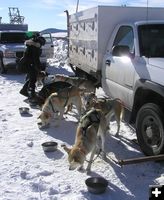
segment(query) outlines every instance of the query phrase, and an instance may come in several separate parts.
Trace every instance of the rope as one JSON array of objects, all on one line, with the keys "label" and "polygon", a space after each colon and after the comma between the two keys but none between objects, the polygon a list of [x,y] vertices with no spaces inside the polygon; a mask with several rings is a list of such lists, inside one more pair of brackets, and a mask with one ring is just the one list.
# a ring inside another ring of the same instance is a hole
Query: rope
[{"label": "rope", "polygon": [[[84,160],[89,163],[93,163],[98,157],[100,157],[101,152],[105,152],[101,149],[100,149],[96,157],[95,157],[92,161]],[[120,165],[117,160],[115,160],[107,155],[106,156],[107,158],[112,161],[117,165],[120,166]]]},{"label": "rope", "polygon": [[99,149],[99,151],[96,157],[91,161],[85,160],[85,161],[89,163],[93,163],[100,155],[100,154],[102,151],[102,149]]}]

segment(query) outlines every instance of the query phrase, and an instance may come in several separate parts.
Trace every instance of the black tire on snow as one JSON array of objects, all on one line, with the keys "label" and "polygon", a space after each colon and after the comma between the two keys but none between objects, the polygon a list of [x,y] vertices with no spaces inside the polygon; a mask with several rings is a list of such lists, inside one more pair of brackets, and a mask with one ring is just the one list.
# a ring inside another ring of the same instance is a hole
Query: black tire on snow
[{"label": "black tire on snow", "polygon": [[0,74],[6,74],[7,72],[7,71],[4,67],[4,66],[1,56],[0,58]]},{"label": "black tire on snow", "polygon": [[136,131],[138,142],[140,146],[141,149],[145,155],[150,155],[148,156],[154,155],[158,155],[164,152],[164,115],[161,110],[159,106],[153,103],[147,103],[141,107],[137,115],[136,124]]}]

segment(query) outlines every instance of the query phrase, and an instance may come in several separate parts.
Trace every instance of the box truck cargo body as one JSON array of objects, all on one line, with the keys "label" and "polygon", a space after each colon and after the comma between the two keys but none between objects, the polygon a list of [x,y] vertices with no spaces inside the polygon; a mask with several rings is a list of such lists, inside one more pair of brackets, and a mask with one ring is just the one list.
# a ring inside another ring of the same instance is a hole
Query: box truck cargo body
[{"label": "box truck cargo body", "polygon": [[164,19],[164,12],[159,8],[132,7],[126,7],[104,6],[99,6],[79,12],[78,12],[69,16],[69,62],[76,67],[89,74],[95,77],[99,77],[99,73],[101,73],[102,63],[104,55],[106,52],[108,43],[113,33],[114,29],[117,25],[122,23],[151,20],[157,20]]}]

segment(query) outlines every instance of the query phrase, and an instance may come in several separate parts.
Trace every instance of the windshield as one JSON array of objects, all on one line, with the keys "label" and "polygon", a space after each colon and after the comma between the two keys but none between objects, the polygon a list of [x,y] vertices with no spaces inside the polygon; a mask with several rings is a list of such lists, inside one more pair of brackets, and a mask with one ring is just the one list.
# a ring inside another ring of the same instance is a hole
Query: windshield
[{"label": "windshield", "polygon": [[4,44],[5,43],[24,43],[27,38],[26,33],[21,32],[20,34],[20,32],[16,32],[16,33],[11,32],[7,33],[9,32],[3,32],[5,33],[1,33],[1,40],[0,42]]},{"label": "windshield", "polygon": [[150,24],[152,25],[146,24],[148,25],[140,25],[138,28],[139,36],[140,52],[141,56],[150,57],[164,57],[164,24]]}]

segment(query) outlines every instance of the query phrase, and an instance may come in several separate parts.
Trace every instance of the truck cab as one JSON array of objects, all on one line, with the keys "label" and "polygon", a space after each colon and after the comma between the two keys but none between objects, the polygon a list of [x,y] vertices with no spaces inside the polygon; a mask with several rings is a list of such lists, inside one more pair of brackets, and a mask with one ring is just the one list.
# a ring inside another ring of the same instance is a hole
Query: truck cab
[{"label": "truck cab", "polygon": [[129,123],[134,124],[136,130],[138,141],[144,153],[148,155],[152,155],[162,153],[164,150],[164,123],[163,118],[164,114],[164,81],[163,77],[164,69],[164,21],[145,21],[139,22],[118,25],[113,33],[108,45],[106,53],[104,57],[102,73],[102,86],[106,94],[112,98],[119,98],[123,102],[125,107],[130,111]]}]

